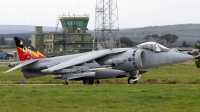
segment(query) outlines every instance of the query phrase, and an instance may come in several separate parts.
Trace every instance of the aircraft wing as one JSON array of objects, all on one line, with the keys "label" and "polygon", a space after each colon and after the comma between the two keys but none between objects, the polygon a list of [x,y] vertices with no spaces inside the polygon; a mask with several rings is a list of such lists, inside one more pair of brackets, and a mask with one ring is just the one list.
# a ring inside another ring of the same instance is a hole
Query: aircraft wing
[{"label": "aircraft wing", "polygon": [[54,66],[47,69],[42,70],[42,72],[47,73],[51,73],[56,70],[58,70],[72,66],[79,64],[84,63],[88,61],[94,60],[95,59],[106,55],[111,53],[113,51],[109,49],[107,49],[105,50],[93,51],[82,55],[78,57],[72,59],[68,61],[66,61]]},{"label": "aircraft wing", "polygon": [[34,62],[38,60],[32,60],[34,59],[26,61],[25,61],[16,66],[5,72],[6,73],[10,72],[14,70],[22,67],[29,64]]}]

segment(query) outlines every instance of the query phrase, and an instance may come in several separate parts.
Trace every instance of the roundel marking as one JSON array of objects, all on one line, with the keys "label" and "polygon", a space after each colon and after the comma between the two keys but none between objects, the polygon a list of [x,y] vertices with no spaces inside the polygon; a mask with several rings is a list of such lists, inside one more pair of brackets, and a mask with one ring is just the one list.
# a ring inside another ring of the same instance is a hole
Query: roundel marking
[{"label": "roundel marking", "polygon": [[129,56],[128,61],[131,62],[132,60],[131,56],[130,58]]}]

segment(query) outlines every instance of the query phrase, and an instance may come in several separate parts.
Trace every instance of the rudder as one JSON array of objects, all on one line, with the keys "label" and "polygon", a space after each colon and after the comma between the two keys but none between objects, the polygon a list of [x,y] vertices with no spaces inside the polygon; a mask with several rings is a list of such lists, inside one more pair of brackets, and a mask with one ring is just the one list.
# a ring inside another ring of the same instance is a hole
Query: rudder
[{"label": "rudder", "polygon": [[18,54],[19,60],[22,61],[33,59],[37,59],[46,58],[46,56],[41,53],[40,52],[35,49],[37,48],[35,48],[23,39],[24,38],[18,37],[14,37],[16,45],[16,47]]}]

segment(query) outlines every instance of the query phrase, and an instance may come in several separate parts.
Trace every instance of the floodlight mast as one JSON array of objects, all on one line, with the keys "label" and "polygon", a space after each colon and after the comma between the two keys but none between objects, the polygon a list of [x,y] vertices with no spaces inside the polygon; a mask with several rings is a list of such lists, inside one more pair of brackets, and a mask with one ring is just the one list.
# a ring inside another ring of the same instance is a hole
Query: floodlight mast
[{"label": "floodlight mast", "polygon": [[94,30],[95,41],[99,42],[102,46],[104,49],[108,49],[108,48],[112,49],[117,47],[117,42],[116,41],[119,30],[118,15],[118,11],[117,0],[96,0],[95,15],[95,32]]}]

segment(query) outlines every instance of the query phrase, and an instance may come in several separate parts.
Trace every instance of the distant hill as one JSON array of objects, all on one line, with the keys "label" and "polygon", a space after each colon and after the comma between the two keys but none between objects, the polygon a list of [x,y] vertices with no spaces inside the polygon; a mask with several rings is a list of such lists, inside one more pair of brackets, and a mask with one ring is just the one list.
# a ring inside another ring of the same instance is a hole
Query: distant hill
[{"label": "distant hill", "polygon": [[[0,34],[4,34],[17,33],[30,33],[35,31],[35,26],[27,25],[0,25]],[[43,26],[43,30],[44,32],[49,31],[55,31],[55,27],[51,27]],[[57,29],[59,30],[62,28]]]},{"label": "distant hill", "polygon": [[[0,35],[3,35],[5,39],[6,38],[11,38],[15,36],[23,37],[27,37],[30,38],[32,33],[35,32],[35,26],[25,25],[0,25]],[[49,27],[43,26],[43,30],[44,32],[48,32],[55,31],[55,27]],[[62,28],[58,28],[58,31],[62,30],[60,29]]]},{"label": "distant hill", "polygon": [[200,40],[200,24],[180,24],[182,25],[177,25],[159,26],[154,26],[150,27],[138,28],[129,29],[121,30],[119,34],[119,37],[127,37],[134,41],[139,42],[143,42],[143,39],[145,35],[149,35],[156,34],[161,35],[170,34],[174,34],[178,36],[179,38],[176,44],[181,45],[183,41],[186,41],[188,44],[193,45],[194,45],[197,40]]},{"label": "distant hill", "polygon": [[[179,38],[175,44],[177,45],[181,45],[183,41],[184,41],[188,42],[186,43],[193,46],[194,45],[196,41],[200,40],[200,24],[182,24],[180,25],[174,25],[160,26],[156,26],[140,28],[132,28],[120,29],[120,31],[118,37],[127,37],[136,42],[143,42],[143,40],[144,36],[149,35],[156,34],[161,35],[170,34],[174,34],[178,36]],[[32,34],[35,30],[35,26],[23,25],[0,25],[0,35],[3,35],[5,38],[10,37],[18,36],[23,37],[31,37],[31,32]],[[43,27],[43,31],[46,32],[55,31],[55,27]],[[92,32],[94,31],[88,31],[88,33],[91,33],[93,38],[94,33]],[[59,32],[61,29],[62,28],[59,28]]]},{"label": "distant hill", "polygon": [[12,38],[16,36],[19,37],[26,37],[31,38],[31,34],[33,33],[12,33],[8,34],[0,34],[1,37],[1,35],[5,38]]}]

